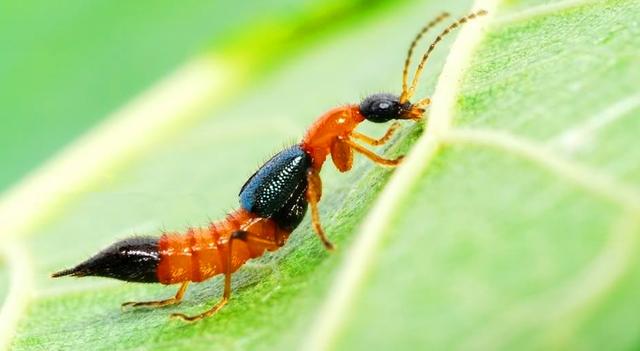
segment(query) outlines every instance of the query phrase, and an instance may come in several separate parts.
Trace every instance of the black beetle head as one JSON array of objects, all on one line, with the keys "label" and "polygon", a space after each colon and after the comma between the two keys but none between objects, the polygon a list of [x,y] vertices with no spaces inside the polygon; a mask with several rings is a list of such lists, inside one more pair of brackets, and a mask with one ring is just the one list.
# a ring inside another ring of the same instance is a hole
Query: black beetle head
[{"label": "black beetle head", "polygon": [[422,115],[425,109],[419,108],[408,102],[401,103],[398,96],[391,94],[381,93],[383,94],[374,94],[364,99],[359,106],[360,112],[367,120],[376,123],[384,123],[396,119],[419,119]]}]

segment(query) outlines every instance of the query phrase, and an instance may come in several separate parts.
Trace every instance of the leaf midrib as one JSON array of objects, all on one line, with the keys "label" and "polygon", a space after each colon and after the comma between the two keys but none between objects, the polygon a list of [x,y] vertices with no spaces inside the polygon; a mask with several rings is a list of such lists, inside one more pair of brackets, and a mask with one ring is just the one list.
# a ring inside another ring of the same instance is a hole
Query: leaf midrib
[{"label": "leaf midrib", "polygon": [[[373,258],[402,200],[409,192],[419,177],[443,147],[464,144],[492,148],[526,159],[571,182],[575,182],[585,191],[617,204],[623,213],[622,220],[629,222],[621,236],[627,239],[628,246],[622,245],[623,249],[627,247],[635,248],[630,239],[635,239],[633,228],[640,228],[640,191],[598,170],[571,160],[555,157],[544,144],[532,142],[512,133],[490,129],[458,129],[451,126],[463,77],[469,67],[469,59],[482,38],[480,33],[482,29],[467,25],[460,33],[449,53],[435,89],[429,114],[429,124],[426,132],[415,144],[403,163],[392,176],[359,229],[344,262],[340,267],[331,288],[332,294],[320,309],[320,315],[310,331],[304,346],[317,351],[330,349],[336,340],[354,299],[373,266]],[[591,0],[570,0],[538,6],[516,13],[500,17],[493,16],[498,6],[498,0],[477,0],[471,8],[488,10],[490,15],[483,19],[485,24],[501,24],[518,22],[534,17],[556,13],[595,2]],[[609,286],[603,286],[600,291],[589,291],[590,295],[580,301],[586,305]],[[614,285],[624,272],[624,265],[620,273],[612,278],[610,283]],[[620,256],[628,257],[637,250],[632,249],[630,254]]]}]

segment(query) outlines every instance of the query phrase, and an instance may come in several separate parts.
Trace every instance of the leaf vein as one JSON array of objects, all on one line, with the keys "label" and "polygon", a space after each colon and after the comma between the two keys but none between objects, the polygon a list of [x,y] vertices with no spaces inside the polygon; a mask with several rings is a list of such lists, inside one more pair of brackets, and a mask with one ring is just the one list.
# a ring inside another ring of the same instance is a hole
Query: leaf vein
[{"label": "leaf vein", "polygon": [[566,343],[575,332],[581,320],[585,320],[588,313],[597,307],[597,300],[605,298],[607,293],[617,285],[633,265],[633,260],[636,256],[640,223],[635,212],[624,212],[612,228],[610,238],[601,251],[582,272],[578,273],[577,277],[563,286],[536,296],[527,301],[520,302],[518,307],[509,309],[466,339],[460,349],[499,349],[515,338],[528,327],[543,326],[548,333],[541,342],[550,344],[541,349],[565,349],[569,347]]},{"label": "leaf vein", "polygon": [[500,0],[476,0],[471,11],[482,9],[488,11],[488,15],[462,28],[447,57],[432,98],[429,127],[422,137],[415,144],[403,162],[394,173],[358,230],[344,262],[340,268],[330,290],[331,294],[320,309],[318,317],[310,329],[308,337],[303,342],[303,349],[318,351],[327,350],[333,346],[348,314],[356,293],[362,286],[381,241],[396,209],[420,175],[440,149],[441,142],[438,136],[446,133],[451,124],[459,90],[461,79],[469,66],[471,55],[484,37],[483,25],[490,22]]},{"label": "leaf vein", "polygon": [[599,131],[616,122],[626,116],[629,116],[631,112],[640,106],[640,91],[626,97],[596,114],[588,118],[580,124],[575,126],[552,138],[548,142],[550,145],[558,147],[569,153],[577,151],[585,146],[596,138]]},{"label": "leaf vein", "polygon": [[502,131],[487,129],[460,129],[452,129],[442,137],[446,144],[470,144],[488,146],[520,156],[535,162],[545,167],[560,176],[574,182],[588,191],[617,204],[628,210],[635,212],[640,212],[640,194],[637,189],[622,183],[597,170],[585,166],[575,161],[568,160],[555,156],[551,150],[533,141]]}]

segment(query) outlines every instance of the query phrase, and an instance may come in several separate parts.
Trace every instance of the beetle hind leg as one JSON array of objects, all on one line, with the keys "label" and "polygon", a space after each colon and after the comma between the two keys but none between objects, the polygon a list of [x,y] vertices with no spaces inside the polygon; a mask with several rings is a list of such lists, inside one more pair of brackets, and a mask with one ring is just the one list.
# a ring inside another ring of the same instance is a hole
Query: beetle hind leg
[{"label": "beetle hind leg", "polygon": [[156,308],[168,306],[173,305],[180,303],[184,295],[189,284],[189,282],[183,282],[175,296],[164,300],[153,301],[133,302],[125,302],[120,306],[124,309],[130,307],[135,308],[139,307]]},{"label": "beetle hind leg", "polygon": [[251,245],[260,245],[268,250],[280,247],[281,245],[275,237],[273,240],[266,239],[258,236],[254,233],[242,230],[234,232],[227,243],[227,253],[225,261],[224,284],[223,298],[211,308],[199,314],[190,316],[182,313],[172,313],[169,318],[182,320],[186,322],[195,322],[213,315],[228,303],[231,295],[231,277],[232,273],[231,269],[233,252],[232,245],[235,240],[239,240]]}]

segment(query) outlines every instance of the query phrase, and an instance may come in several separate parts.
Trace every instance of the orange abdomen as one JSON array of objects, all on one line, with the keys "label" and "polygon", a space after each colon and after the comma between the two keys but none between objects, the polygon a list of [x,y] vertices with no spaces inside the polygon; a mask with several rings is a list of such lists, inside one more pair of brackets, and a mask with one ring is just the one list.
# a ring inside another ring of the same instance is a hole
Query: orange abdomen
[{"label": "orange abdomen", "polygon": [[199,282],[206,280],[218,274],[224,273],[229,254],[231,257],[231,264],[230,271],[234,272],[248,260],[262,255],[267,250],[275,250],[279,245],[268,245],[261,242],[234,240],[232,247],[232,252],[228,252],[228,244],[231,234],[239,230],[250,231],[253,236],[269,241],[275,242],[278,237],[284,243],[289,234],[278,227],[274,221],[262,219],[255,222],[256,216],[246,210],[240,209],[230,214],[223,220],[212,223],[207,228],[191,228],[185,234],[171,233],[164,234],[159,241],[160,262],[157,269],[158,281],[163,284],[173,284],[186,281]]}]

